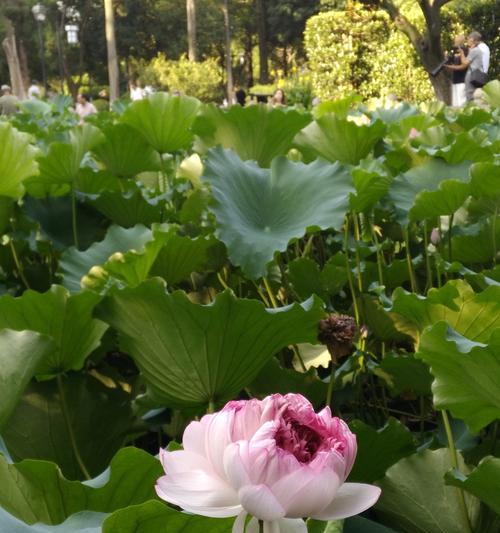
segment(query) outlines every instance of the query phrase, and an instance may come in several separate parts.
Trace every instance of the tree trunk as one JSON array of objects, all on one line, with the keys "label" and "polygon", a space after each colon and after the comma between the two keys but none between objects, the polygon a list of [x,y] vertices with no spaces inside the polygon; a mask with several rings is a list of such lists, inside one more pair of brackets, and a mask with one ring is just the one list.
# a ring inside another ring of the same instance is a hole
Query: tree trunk
[{"label": "tree trunk", "polygon": [[197,51],[196,28],[196,0],[186,0],[187,22],[188,49],[188,57],[190,61],[197,62]]},{"label": "tree trunk", "polygon": [[117,54],[116,46],[115,29],[114,13],[112,0],[104,0],[106,39],[107,47],[108,69],[109,82],[110,90],[109,95],[110,99],[110,103],[119,98],[119,74]]},{"label": "tree trunk", "polygon": [[223,0],[223,4],[222,8],[224,17],[225,35],[225,51],[227,86],[227,101],[230,106],[233,103],[234,97],[232,66],[231,41],[231,32],[230,28],[229,17],[228,0]]},{"label": "tree trunk", "polygon": [[6,55],[7,62],[9,70],[10,82],[13,94],[22,99],[26,99],[26,92],[23,84],[23,80],[17,47],[14,27],[11,21],[6,17],[2,17],[2,21],[6,31],[6,36],[2,42],[2,46]]},{"label": "tree trunk", "polygon": [[254,84],[253,69],[253,41],[252,34],[248,31],[245,41],[245,63],[247,75],[247,86],[251,88]]},{"label": "tree trunk", "polygon": [[267,35],[267,28],[266,17],[265,0],[256,0],[256,6],[258,26],[259,50],[259,61],[260,65],[259,78],[259,83],[266,84],[269,82],[268,60]]},{"label": "tree trunk", "polygon": [[21,73],[24,87],[29,87],[30,83],[30,79],[28,63],[26,48],[22,39],[19,43],[19,54]]},{"label": "tree trunk", "polygon": [[440,100],[448,104],[450,103],[451,95],[450,87],[451,83],[449,73],[444,69],[436,76],[429,74],[443,61],[443,53],[441,43],[441,36],[442,24],[440,11],[442,6],[451,0],[417,0],[426,21],[426,29],[423,34],[403,15],[400,12],[398,8],[392,0],[382,0],[382,6],[388,13],[398,29],[403,32],[407,36],[414,48],[425,70],[428,72],[430,81],[433,87],[436,97]]}]

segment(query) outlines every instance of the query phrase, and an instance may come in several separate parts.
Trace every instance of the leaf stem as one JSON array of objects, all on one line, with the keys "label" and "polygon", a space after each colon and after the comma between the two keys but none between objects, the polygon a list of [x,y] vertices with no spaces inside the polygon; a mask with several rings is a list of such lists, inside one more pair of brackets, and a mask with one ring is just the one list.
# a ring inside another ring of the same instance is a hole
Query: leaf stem
[{"label": "leaf stem", "polygon": [[278,308],[277,302],[273,293],[267,277],[264,276],[263,279],[264,284],[273,308]]},{"label": "leaf stem", "polygon": [[428,221],[424,220],[423,228],[424,240],[424,253],[426,268],[427,279],[426,282],[425,293],[433,287],[433,282],[432,271],[429,253],[428,248],[429,243],[428,242],[428,236],[427,232],[428,230],[427,226],[427,222]]},{"label": "leaf stem", "polygon": [[354,311],[356,322],[359,327],[360,321],[360,317],[356,294],[355,291],[351,268],[349,262],[348,242],[349,228],[349,218],[347,215],[345,220],[344,237],[344,250],[346,261],[346,272],[348,280],[349,290],[350,288],[353,303]]},{"label": "leaf stem", "polygon": [[382,287],[384,285],[383,274],[383,269],[381,253],[380,246],[376,232],[374,228],[375,217],[374,216],[371,225],[370,223],[371,228],[372,238],[375,245],[376,250],[377,266],[378,273],[379,283]]},{"label": "leaf stem", "polygon": [[406,257],[412,292],[417,293],[418,291],[416,279],[415,274],[413,267],[412,259],[410,250],[409,233],[408,227],[403,228],[403,232],[404,236]]},{"label": "leaf stem", "polygon": [[207,410],[207,414],[210,414],[215,412],[215,411],[216,406],[214,400],[211,398],[208,403]]},{"label": "leaf stem", "polygon": [[68,432],[72,449],[76,460],[84,476],[88,480],[92,479],[83,461],[81,456],[77,445],[75,435],[71,423],[67,406],[66,401],[62,380],[61,374],[57,374],[57,382],[61,405],[62,412]]},{"label": "leaf stem", "polygon": [[291,345],[290,347],[297,358],[298,359],[303,371],[306,372],[307,372],[307,368],[301,355],[299,348],[295,345]]},{"label": "leaf stem", "polygon": [[[450,461],[454,469],[459,470],[458,456],[456,449],[452,431],[448,415],[446,410],[441,410],[442,417],[448,442],[449,456],[450,454]],[[470,522],[470,518],[467,510],[464,493],[461,488],[457,488],[459,504],[465,519],[466,525],[467,523],[468,533],[472,533],[472,527]]]},{"label": "leaf stem", "polygon": [[493,261],[493,266],[496,266],[497,261],[497,257],[496,232],[496,228],[498,213],[498,206],[499,205],[495,206],[495,212],[492,221],[492,239]]},{"label": "leaf stem", "polygon": [[449,216],[448,239],[448,259],[451,264],[452,261],[452,230],[454,218],[454,214],[453,214]]},{"label": "leaf stem", "polygon": [[76,196],[74,188],[72,186],[71,193],[71,199],[72,221],[72,225],[73,237],[74,245],[77,250],[79,250],[79,245],[77,228],[77,224],[76,201]]},{"label": "leaf stem", "polygon": [[264,524],[263,520],[260,520],[258,521],[259,525],[259,533],[264,533]]},{"label": "leaf stem", "polygon": [[9,242],[9,243],[13,258],[19,277],[28,290],[29,288],[30,290],[30,286],[24,274],[24,270],[18,256],[12,239],[10,237]]},{"label": "leaf stem", "polygon": [[361,237],[358,218],[356,213],[352,212],[353,225],[354,231],[355,241],[355,254],[357,269],[357,274],[358,288],[361,294],[363,291],[363,283],[361,269],[361,263],[358,244],[361,239]]},{"label": "leaf stem", "polygon": [[328,384],[326,400],[326,406],[331,406],[333,394],[333,388],[335,373],[336,368],[335,361],[333,354],[331,352],[331,366],[330,379]]}]

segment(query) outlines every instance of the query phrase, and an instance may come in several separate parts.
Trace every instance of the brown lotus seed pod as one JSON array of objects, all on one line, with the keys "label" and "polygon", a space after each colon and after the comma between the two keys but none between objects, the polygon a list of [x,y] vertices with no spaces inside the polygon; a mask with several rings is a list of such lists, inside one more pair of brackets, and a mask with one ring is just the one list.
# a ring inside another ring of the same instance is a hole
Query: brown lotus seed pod
[{"label": "brown lotus seed pod", "polygon": [[331,355],[334,360],[347,356],[351,352],[354,339],[358,333],[358,329],[354,318],[348,315],[338,314],[332,314],[319,322],[318,340],[322,343],[326,345]]}]

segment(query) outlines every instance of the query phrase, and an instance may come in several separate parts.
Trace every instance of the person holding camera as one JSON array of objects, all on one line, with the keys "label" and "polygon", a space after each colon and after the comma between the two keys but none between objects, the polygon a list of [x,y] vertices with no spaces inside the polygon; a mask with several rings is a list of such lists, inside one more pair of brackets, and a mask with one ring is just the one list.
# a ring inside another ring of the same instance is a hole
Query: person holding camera
[{"label": "person holding camera", "polygon": [[[466,72],[465,70],[452,70],[452,107],[462,107],[466,102],[465,80]],[[453,65],[457,66],[462,64],[460,51],[462,50],[465,56],[467,57],[469,50],[465,43],[465,34],[460,34],[455,36],[452,49],[447,58],[445,65]]]},{"label": "person holding camera", "polygon": [[460,65],[455,65],[445,64],[444,67],[453,71],[465,71],[465,86],[466,100],[471,102],[475,90],[486,83],[486,76],[483,65],[483,55],[481,49],[477,47],[481,41],[481,35],[477,32],[472,32],[468,35],[467,42],[470,51],[466,57],[463,49],[459,48]]}]

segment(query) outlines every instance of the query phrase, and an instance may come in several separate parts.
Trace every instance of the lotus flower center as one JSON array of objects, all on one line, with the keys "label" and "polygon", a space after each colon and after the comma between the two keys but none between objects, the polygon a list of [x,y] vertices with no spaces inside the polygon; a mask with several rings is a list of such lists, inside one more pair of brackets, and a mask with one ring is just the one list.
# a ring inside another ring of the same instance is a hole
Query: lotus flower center
[{"label": "lotus flower center", "polygon": [[294,455],[299,462],[304,463],[309,463],[314,457],[317,451],[320,447],[322,443],[322,437],[310,427],[301,424],[295,420],[282,420],[280,426],[275,435],[276,445],[285,451]]}]

